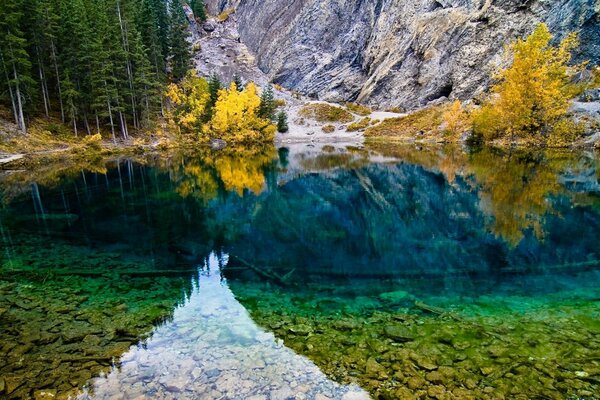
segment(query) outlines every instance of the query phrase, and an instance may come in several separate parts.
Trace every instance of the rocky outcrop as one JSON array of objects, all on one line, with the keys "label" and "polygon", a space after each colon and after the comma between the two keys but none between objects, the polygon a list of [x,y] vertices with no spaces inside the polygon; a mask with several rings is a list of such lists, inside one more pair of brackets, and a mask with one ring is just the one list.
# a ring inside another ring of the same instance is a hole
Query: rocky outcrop
[{"label": "rocky outcrop", "polygon": [[465,99],[473,97],[488,86],[490,74],[500,61],[504,44],[517,37],[529,34],[537,23],[545,21],[558,38],[571,31],[580,31],[582,44],[578,58],[591,60],[597,64],[600,58],[600,3],[594,0],[418,0],[411,2],[403,0],[361,0],[357,1],[315,0],[208,0],[209,10],[214,13],[229,7],[234,7],[242,41],[256,54],[259,66],[274,82],[316,98],[331,101],[358,101],[381,107],[397,106],[413,109],[443,97]]}]

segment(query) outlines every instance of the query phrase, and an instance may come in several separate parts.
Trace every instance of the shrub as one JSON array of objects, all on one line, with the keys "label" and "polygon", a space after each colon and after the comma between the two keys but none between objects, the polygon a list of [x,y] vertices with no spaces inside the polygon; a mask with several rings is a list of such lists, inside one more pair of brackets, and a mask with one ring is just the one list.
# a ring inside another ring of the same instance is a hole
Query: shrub
[{"label": "shrub", "polygon": [[336,131],[336,127],[333,125],[326,125],[322,127],[322,131],[325,133],[332,133]]},{"label": "shrub", "polygon": [[346,103],[345,105],[347,109],[351,112],[362,116],[366,116],[371,115],[372,111],[369,107],[362,105],[354,103]]},{"label": "shrub", "polygon": [[408,115],[396,118],[389,118],[384,120],[378,125],[369,127],[364,134],[368,136],[407,137],[415,137],[421,134],[430,133],[438,133],[439,127],[443,121],[443,113],[447,110],[447,106],[434,106],[414,112]]},{"label": "shrub", "polygon": [[340,107],[322,103],[316,103],[312,104],[307,104],[300,110],[299,115],[303,117],[313,119],[319,122],[336,122],[347,123],[352,122],[354,118],[351,113]]},{"label": "shrub", "polygon": [[461,104],[460,100],[455,100],[448,108],[443,114],[442,117],[444,124],[444,133],[447,135],[453,136],[455,137],[460,135],[471,128],[471,123],[469,114],[464,109]]},{"label": "shrub", "polygon": [[360,120],[349,125],[348,126],[346,130],[348,131],[346,132],[354,132],[366,129],[370,124],[372,120],[368,117],[367,117]]},{"label": "shrub", "polygon": [[235,9],[233,8],[228,8],[226,9],[218,15],[216,19],[220,22],[224,22],[227,21],[232,14],[235,13]]}]

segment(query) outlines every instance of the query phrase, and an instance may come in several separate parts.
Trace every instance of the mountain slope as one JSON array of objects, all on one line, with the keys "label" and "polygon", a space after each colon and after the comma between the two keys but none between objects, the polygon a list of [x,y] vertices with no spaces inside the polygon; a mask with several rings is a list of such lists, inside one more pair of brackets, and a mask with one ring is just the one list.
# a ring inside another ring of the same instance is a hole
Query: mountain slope
[{"label": "mountain slope", "polygon": [[330,101],[358,101],[381,107],[399,106],[411,110],[443,97],[466,99],[476,95],[489,85],[491,72],[500,61],[504,44],[517,37],[529,34],[538,22],[546,22],[559,39],[571,31],[580,31],[582,46],[577,58],[590,60],[597,65],[600,58],[600,3],[594,0],[418,0],[411,2],[403,0],[208,0],[207,5],[213,14],[230,7],[234,7],[242,41],[256,54],[259,66],[274,82],[317,98]]}]

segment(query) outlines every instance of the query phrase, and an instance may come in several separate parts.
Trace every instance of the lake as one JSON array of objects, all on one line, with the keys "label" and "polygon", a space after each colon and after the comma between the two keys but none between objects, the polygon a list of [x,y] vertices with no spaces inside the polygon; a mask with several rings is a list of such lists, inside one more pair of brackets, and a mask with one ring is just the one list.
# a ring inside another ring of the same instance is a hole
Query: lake
[{"label": "lake", "polygon": [[317,399],[600,399],[600,156],[591,152],[444,147],[373,144],[364,148],[335,145],[293,145],[289,147],[200,149],[182,154],[132,156],[128,158],[42,165],[35,171],[14,171],[0,176],[0,397],[8,399]]}]

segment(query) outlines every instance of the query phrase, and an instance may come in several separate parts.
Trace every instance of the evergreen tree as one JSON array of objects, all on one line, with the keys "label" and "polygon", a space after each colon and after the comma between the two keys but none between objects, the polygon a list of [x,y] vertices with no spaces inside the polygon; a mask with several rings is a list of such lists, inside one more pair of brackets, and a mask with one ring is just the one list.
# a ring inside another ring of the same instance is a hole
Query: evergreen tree
[{"label": "evergreen tree", "polygon": [[94,121],[97,133],[108,126],[114,138],[114,128],[119,128],[125,139],[130,129],[150,125],[153,118],[164,111],[162,94],[168,82],[168,70],[174,80],[180,79],[190,68],[191,53],[187,39],[188,25],[180,2],[176,0],[2,0],[0,21],[0,101],[11,107],[19,129],[25,132],[27,117],[42,113],[47,116],[59,114],[63,122],[68,122],[76,133],[84,130],[91,134],[90,122]]},{"label": "evergreen tree", "polygon": [[277,107],[275,102],[274,95],[273,87],[269,84],[263,91],[260,98],[260,104],[258,114],[261,118],[270,120],[274,120],[276,116],[275,113]]},{"label": "evergreen tree", "polygon": [[198,21],[206,21],[207,17],[205,5],[203,0],[190,0],[189,5]]},{"label": "evergreen tree", "polygon": [[236,73],[233,77],[233,81],[236,85],[238,91],[240,91],[240,92],[244,90],[244,85],[242,80],[240,76]]},{"label": "evergreen tree", "polygon": [[286,115],[285,111],[280,111],[277,115],[277,126],[278,132],[282,133],[286,133],[289,131],[288,120],[287,113]]},{"label": "evergreen tree", "polygon": [[182,7],[178,1],[174,0],[170,2],[170,10],[169,54],[170,58],[171,74],[174,81],[178,81],[182,79],[190,68],[191,52],[190,44],[188,40],[189,33],[187,20]]},{"label": "evergreen tree", "polygon": [[212,110],[218,100],[219,92],[223,87],[222,83],[217,75],[213,73],[210,77],[208,83],[209,87],[209,91],[210,97],[208,105],[209,109]]}]

